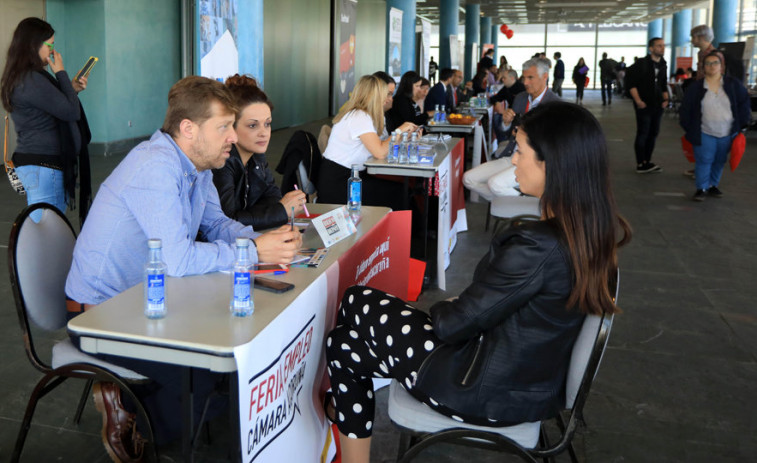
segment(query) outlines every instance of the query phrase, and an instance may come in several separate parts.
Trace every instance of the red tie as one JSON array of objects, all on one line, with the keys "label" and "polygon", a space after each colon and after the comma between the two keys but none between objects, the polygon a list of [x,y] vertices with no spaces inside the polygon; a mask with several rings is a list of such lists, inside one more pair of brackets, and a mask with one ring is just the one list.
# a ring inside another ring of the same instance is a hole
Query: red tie
[{"label": "red tie", "polygon": [[527,101],[527,105],[525,110],[526,114],[529,110],[530,108],[530,101]]},{"label": "red tie", "polygon": [[457,102],[456,89],[453,89],[453,100],[455,108],[457,106]]}]

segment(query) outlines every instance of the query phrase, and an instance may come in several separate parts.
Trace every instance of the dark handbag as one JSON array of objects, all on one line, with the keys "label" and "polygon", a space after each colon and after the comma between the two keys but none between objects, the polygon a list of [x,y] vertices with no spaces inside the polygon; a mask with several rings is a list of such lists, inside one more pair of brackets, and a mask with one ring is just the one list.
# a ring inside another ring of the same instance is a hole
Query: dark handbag
[{"label": "dark handbag", "polygon": [[9,123],[9,118],[7,113],[4,118],[5,125],[4,132],[4,163],[7,176],[10,183],[15,192],[21,195],[25,195],[25,189],[16,172],[15,167],[7,155],[8,151]]}]

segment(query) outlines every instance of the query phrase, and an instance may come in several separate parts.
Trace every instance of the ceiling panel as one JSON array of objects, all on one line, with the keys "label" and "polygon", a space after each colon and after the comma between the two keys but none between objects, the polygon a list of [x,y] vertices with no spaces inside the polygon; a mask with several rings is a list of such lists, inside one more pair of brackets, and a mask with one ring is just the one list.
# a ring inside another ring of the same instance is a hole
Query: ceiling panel
[{"label": "ceiling panel", "polygon": [[[611,23],[648,22],[655,19],[672,15],[674,12],[689,8],[707,8],[710,2],[699,0],[664,0],[658,1],[620,0],[616,1],[604,0],[585,1],[569,0],[480,0],[473,2],[480,5],[482,15],[493,18],[493,25],[504,23],[510,24],[573,23]],[[435,24],[439,24],[439,0],[417,0],[416,8],[418,14],[430,20]],[[465,21],[465,1],[460,1],[459,20],[461,24]]]}]

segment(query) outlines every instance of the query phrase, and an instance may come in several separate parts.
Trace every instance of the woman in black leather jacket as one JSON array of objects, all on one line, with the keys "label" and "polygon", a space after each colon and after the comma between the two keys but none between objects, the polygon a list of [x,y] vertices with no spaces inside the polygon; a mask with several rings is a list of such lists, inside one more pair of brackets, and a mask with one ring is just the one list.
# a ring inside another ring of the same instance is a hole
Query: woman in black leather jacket
[{"label": "woman in black leather jacket", "polygon": [[586,314],[612,313],[616,311],[609,285],[617,268],[617,248],[630,240],[630,227],[618,214],[610,185],[606,143],[600,125],[588,111],[571,103],[553,102],[539,106],[525,115],[516,137],[518,147],[513,156],[516,177],[523,192],[540,198],[541,220],[512,227],[494,238],[489,251],[477,265],[472,282],[457,298],[438,302],[430,308],[430,316],[379,290],[366,287],[351,287],[345,292],[337,317],[337,326],[327,337],[327,363],[332,389],[326,403],[327,416],[338,425],[343,462],[368,462],[374,413],[372,377],[390,377],[399,380],[410,393],[434,409],[458,421],[487,426],[502,426],[554,417],[564,405],[566,376],[571,351]]},{"label": "woman in black leather jacket", "polygon": [[292,191],[283,196],[275,182],[265,156],[271,134],[271,112],[274,107],[253,78],[237,75],[227,78],[226,85],[234,95],[239,108],[235,125],[239,140],[233,147],[224,167],[213,170],[213,180],[218,192],[222,209],[227,216],[247,225],[252,225],[256,231],[271,228],[285,224],[291,218],[293,207],[295,215],[302,212],[307,197],[300,191]]}]

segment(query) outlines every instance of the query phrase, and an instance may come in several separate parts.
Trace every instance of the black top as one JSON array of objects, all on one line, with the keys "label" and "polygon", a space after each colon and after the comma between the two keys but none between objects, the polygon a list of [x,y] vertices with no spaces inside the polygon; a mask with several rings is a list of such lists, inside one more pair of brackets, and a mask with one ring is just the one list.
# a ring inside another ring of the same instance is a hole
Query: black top
[{"label": "black top", "polygon": [[627,68],[626,75],[626,87],[629,89],[636,88],[640,99],[648,106],[661,107],[663,99],[663,93],[667,93],[667,66],[663,57],[656,63],[649,54],[645,57],[640,59],[631,66]]},{"label": "black top", "polygon": [[417,125],[423,125],[428,121],[428,116],[425,112],[421,111],[420,107],[411,99],[404,95],[397,95],[394,99],[391,109],[386,113],[387,119],[390,119],[389,127],[396,128],[407,122],[411,122]]},{"label": "black top", "polygon": [[509,107],[512,107],[513,102],[515,95],[521,92],[525,91],[525,87],[523,83],[516,79],[516,82],[510,87],[503,86],[498,93],[491,98],[492,104],[502,101],[507,101]]},{"label": "black top", "polygon": [[565,406],[565,384],[572,347],[580,331],[585,315],[575,308],[565,308],[573,286],[571,258],[557,225],[551,221],[538,221],[512,228],[493,238],[489,251],[478,264],[471,284],[455,300],[437,302],[430,309],[434,332],[444,343],[431,353],[418,372],[416,388],[448,407],[466,414],[511,423],[540,420],[555,416]]},{"label": "black top", "polygon": [[251,225],[256,231],[271,228],[285,224],[288,220],[288,213],[279,201],[283,196],[275,183],[264,154],[253,154],[245,167],[235,145],[233,147],[224,167],[213,170],[213,181],[218,191],[221,207],[227,216],[246,225]]}]

